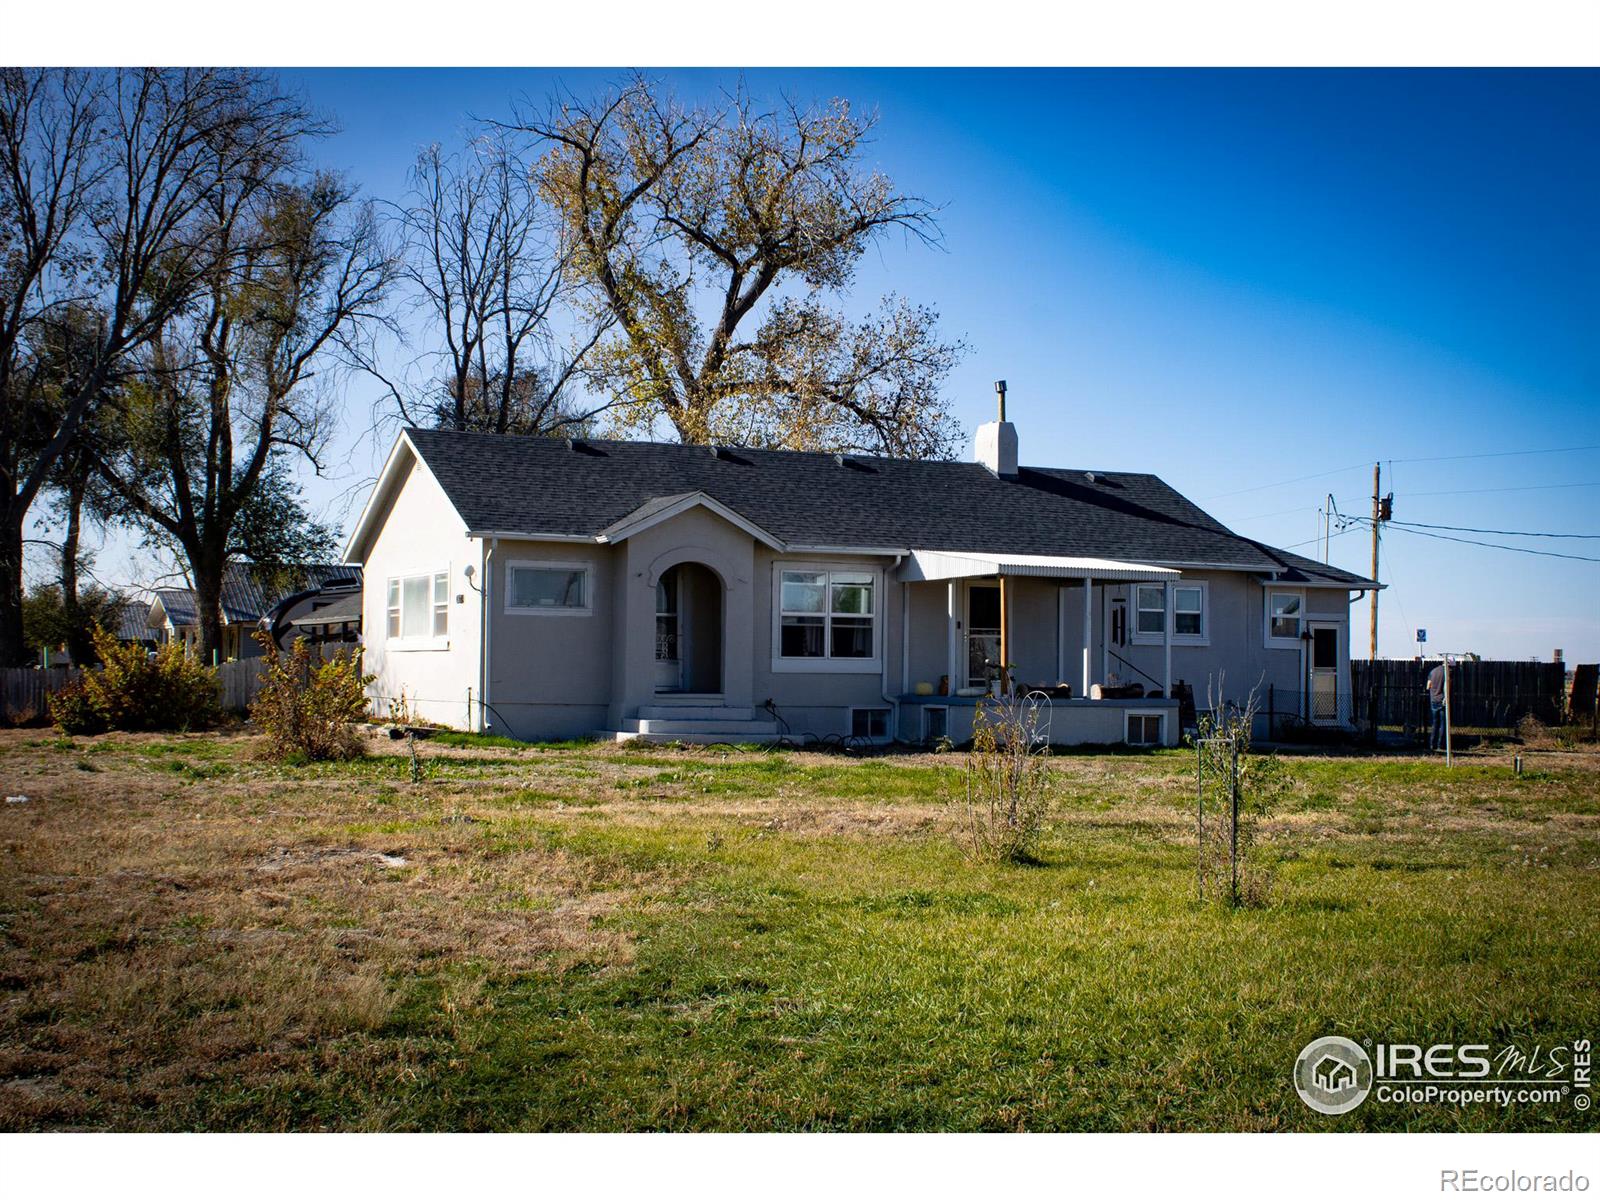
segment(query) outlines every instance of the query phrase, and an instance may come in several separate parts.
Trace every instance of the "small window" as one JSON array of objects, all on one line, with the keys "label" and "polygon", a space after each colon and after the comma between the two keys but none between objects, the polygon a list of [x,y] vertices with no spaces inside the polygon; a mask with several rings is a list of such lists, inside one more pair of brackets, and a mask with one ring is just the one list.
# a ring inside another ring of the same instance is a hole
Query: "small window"
[{"label": "small window", "polygon": [[1165,628],[1165,589],[1160,586],[1139,586],[1137,590],[1137,631],[1142,634],[1163,635]]},{"label": "small window", "polygon": [[780,575],[779,596],[780,613],[779,656],[785,658],[872,659],[874,653],[875,590],[876,576],[871,572],[804,570],[783,570]]},{"label": "small window", "polygon": [[1126,741],[1133,745],[1141,745],[1158,746],[1163,744],[1162,732],[1163,716],[1158,713],[1143,713],[1131,712],[1127,714]]},{"label": "small window", "polygon": [[582,564],[552,564],[512,563],[508,565],[506,609],[510,612],[556,615],[585,614],[589,611],[589,569]]},{"label": "small window", "polygon": [[851,737],[876,740],[886,738],[890,710],[885,708],[856,708],[851,710]]},{"label": "small window", "polygon": [[386,633],[388,638],[420,641],[446,637],[449,631],[448,577],[446,572],[389,578],[386,593]]},{"label": "small window", "polygon": [[1269,611],[1270,615],[1269,636],[1274,639],[1298,640],[1301,634],[1302,598],[1299,593],[1274,592],[1269,595]]},{"label": "small window", "polygon": [[1173,589],[1174,603],[1174,636],[1199,638],[1204,636],[1204,589],[1197,586],[1178,586]]},{"label": "small window", "polygon": [[947,707],[924,707],[923,712],[923,740],[927,743],[936,743],[948,736],[948,711]]}]

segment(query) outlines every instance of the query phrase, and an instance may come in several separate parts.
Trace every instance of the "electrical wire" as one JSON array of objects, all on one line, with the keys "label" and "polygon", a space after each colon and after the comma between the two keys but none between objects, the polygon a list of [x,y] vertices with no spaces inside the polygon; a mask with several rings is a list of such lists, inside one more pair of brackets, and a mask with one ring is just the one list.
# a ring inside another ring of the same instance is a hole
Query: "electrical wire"
[{"label": "electrical wire", "polygon": [[1426,529],[1508,536],[1600,540],[1600,534],[1515,531],[1408,522],[1391,521],[1390,524],[1411,529]]},{"label": "electrical wire", "polygon": [[1531,490],[1550,490],[1554,489],[1592,487],[1600,486],[1600,481],[1536,485],[1527,485],[1492,488],[1422,492],[1411,492],[1400,494],[1404,498],[1439,496],[1473,495],[1506,492],[1515,492]]},{"label": "electrical wire", "polygon": [[[1578,561],[1600,563],[1600,557],[1583,556],[1480,541],[1396,525],[1391,522],[1384,522],[1398,531],[1420,536],[1490,548],[1496,548],[1531,555],[1564,559]],[[1370,518],[1352,518],[1352,520],[1363,522],[1370,528]]]},{"label": "electrical wire", "polygon": [[1455,455],[1397,459],[1385,460],[1391,464],[1422,463],[1515,456],[1519,456],[1600,450],[1600,444],[1542,449],[1475,453]]}]

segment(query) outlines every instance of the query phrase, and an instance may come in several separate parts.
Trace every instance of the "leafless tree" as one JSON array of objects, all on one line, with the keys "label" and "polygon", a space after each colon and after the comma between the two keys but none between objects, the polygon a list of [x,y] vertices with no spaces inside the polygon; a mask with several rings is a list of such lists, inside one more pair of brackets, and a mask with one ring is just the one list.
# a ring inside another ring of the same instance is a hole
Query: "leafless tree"
[{"label": "leafless tree", "polygon": [[664,417],[684,441],[738,441],[805,449],[857,449],[921,457],[947,454],[957,433],[938,389],[965,347],[938,340],[935,311],[889,299],[876,317],[854,324],[829,304],[847,294],[865,250],[893,231],[930,244],[938,237],[934,208],[861,164],[875,118],[858,116],[844,100],[809,108],[789,103],[764,111],[742,90],[723,111],[683,107],[649,79],[639,78],[598,102],[566,101],[541,114],[518,113],[514,125],[542,140],[536,175],[545,197],[559,214],[590,304],[615,320],[616,329],[587,364],[591,382],[619,402],[614,418],[622,428],[648,429]]},{"label": "leafless tree", "polygon": [[610,324],[606,315],[576,314],[570,308],[569,257],[510,132],[499,129],[473,139],[462,152],[450,154],[434,143],[418,155],[405,203],[395,207],[392,219],[403,249],[401,276],[426,338],[409,382],[385,379],[403,421],[447,429],[544,435],[581,428],[606,405],[585,406],[572,388],[578,369]]}]

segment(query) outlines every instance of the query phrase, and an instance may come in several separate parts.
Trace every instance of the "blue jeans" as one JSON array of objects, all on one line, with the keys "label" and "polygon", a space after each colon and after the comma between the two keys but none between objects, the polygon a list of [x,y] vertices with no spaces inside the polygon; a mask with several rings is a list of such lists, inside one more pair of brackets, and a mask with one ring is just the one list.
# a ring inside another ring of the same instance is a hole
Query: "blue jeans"
[{"label": "blue jeans", "polygon": [[1444,749],[1446,737],[1445,706],[1441,703],[1431,702],[1432,726],[1429,744],[1432,750]]}]

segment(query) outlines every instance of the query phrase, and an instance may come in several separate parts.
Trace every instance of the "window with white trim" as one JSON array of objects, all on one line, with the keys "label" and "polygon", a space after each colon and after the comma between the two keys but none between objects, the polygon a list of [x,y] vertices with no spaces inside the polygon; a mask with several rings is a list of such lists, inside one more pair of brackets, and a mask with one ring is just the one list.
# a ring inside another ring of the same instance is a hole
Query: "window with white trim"
[{"label": "window with white trim", "polygon": [[1165,587],[1160,585],[1152,586],[1140,586],[1136,590],[1136,630],[1138,634],[1159,638],[1165,630]]},{"label": "window with white trim", "polygon": [[389,639],[415,641],[446,637],[448,633],[449,604],[447,572],[438,572],[388,578],[387,583],[386,608],[386,634]]},{"label": "window with white trim", "polygon": [[590,567],[584,563],[524,562],[513,561],[506,565],[506,611],[513,614],[552,615],[588,615],[591,609]]},{"label": "window with white trim", "polygon": [[851,708],[851,737],[860,739],[879,740],[887,738],[890,713],[889,708]]},{"label": "window with white trim", "polygon": [[871,660],[874,655],[876,573],[868,570],[783,569],[779,578],[779,657],[785,659]]},{"label": "window with white trim", "polygon": [[1127,715],[1125,735],[1126,742],[1131,745],[1159,746],[1165,743],[1162,735],[1163,713],[1142,713],[1129,711]]},{"label": "window with white trim", "polygon": [[1180,585],[1173,587],[1174,639],[1192,638],[1199,639],[1205,637],[1205,590],[1197,585]]},{"label": "window with white trim", "polygon": [[[1209,642],[1208,606],[1209,589],[1206,580],[1172,584],[1171,642],[1176,645],[1203,645]],[[1134,587],[1134,629],[1132,641],[1139,644],[1161,644],[1169,618],[1166,608],[1166,586],[1142,584]]]},{"label": "window with white trim", "polygon": [[1267,635],[1269,639],[1284,641],[1299,641],[1302,631],[1304,611],[1304,597],[1298,592],[1275,592],[1268,592],[1268,624]]}]

